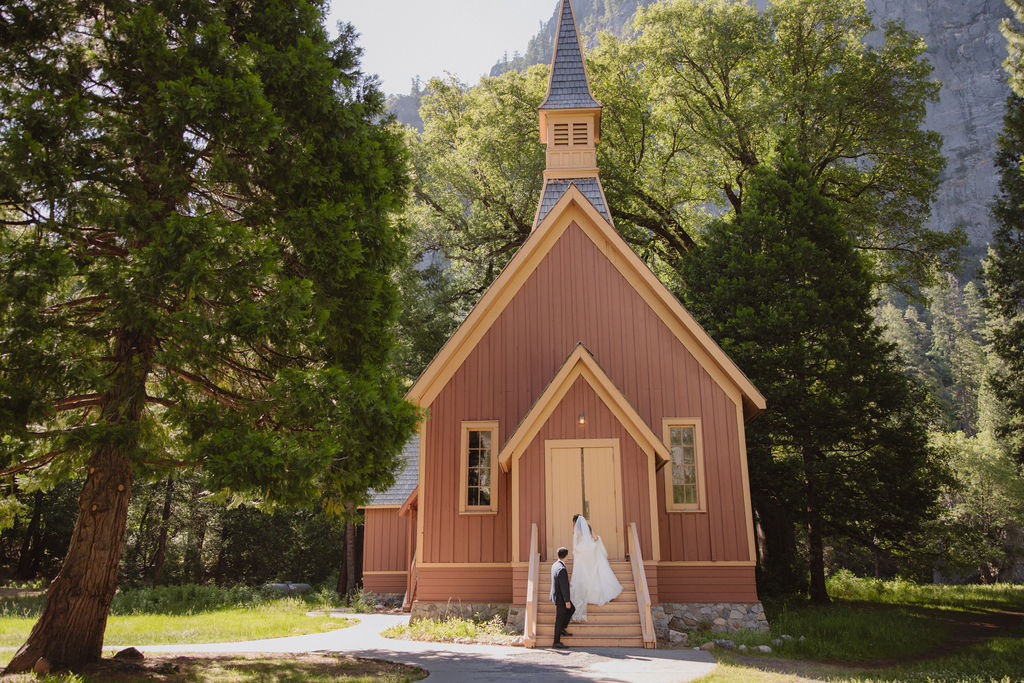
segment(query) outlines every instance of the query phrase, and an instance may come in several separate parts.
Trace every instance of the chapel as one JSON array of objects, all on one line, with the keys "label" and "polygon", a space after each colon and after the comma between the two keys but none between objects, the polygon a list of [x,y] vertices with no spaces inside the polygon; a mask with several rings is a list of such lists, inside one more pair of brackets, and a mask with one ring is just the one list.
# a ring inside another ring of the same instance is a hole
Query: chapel
[{"label": "chapel", "polygon": [[755,587],[755,542],[747,468],[744,424],[765,409],[765,399],[616,231],[602,188],[595,147],[600,142],[602,106],[591,93],[571,1],[563,0],[547,95],[539,109],[539,134],[548,158],[532,233],[407,394],[427,415],[403,455],[405,466],[392,490],[376,493],[365,509],[363,581],[367,591],[400,594],[413,617],[506,612],[529,646],[551,645],[555,610],[548,600],[549,567],[559,546],[572,547],[572,516],[582,513],[602,539],[624,593],[605,606],[590,606],[588,624],[574,624],[566,644],[654,647],[660,635],[705,624],[719,631],[768,627]]}]

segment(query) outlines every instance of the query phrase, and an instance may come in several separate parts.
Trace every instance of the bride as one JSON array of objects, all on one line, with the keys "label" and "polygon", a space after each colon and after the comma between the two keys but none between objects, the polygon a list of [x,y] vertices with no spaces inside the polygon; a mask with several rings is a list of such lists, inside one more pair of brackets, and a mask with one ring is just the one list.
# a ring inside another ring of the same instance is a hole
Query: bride
[{"label": "bride", "polygon": [[593,534],[585,517],[578,514],[574,516],[573,553],[573,568],[570,593],[572,602],[576,609],[571,621],[584,623],[587,619],[587,603],[602,605],[617,597],[623,590],[609,564],[606,550],[600,537]]}]

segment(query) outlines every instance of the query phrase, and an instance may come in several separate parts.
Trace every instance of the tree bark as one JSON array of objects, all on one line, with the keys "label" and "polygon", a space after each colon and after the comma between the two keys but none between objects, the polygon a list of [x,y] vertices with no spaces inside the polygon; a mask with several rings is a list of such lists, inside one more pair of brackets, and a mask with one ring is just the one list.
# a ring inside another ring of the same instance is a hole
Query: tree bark
[{"label": "tree bark", "polygon": [[345,591],[346,595],[354,593],[356,586],[355,551],[356,541],[356,537],[355,523],[351,516],[346,517],[345,542],[346,557],[345,562],[347,570],[346,572]]},{"label": "tree bark", "polygon": [[805,488],[807,504],[807,517],[809,552],[810,578],[810,598],[812,602],[820,604],[829,604],[830,600],[827,591],[824,568],[822,526],[821,511],[819,495],[813,474],[816,458],[810,457],[805,452]]},{"label": "tree bark", "polygon": [[112,438],[94,449],[87,463],[87,477],[79,498],[79,511],[67,554],[60,571],[49,587],[43,611],[27,639],[5,669],[5,674],[29,671],[40,657],[44,657],[53,665],[71,668],[101,659],[104,633],[110,605],[117,588],[118,569],[124,544],[132,481],[132,467],[127,455],[137,443],[137,429],[145,404],[145,383],[151,367],[153,344],[151,339],[122,329],[118,331],[114,351],[114,364],[110,386],[101,399],[100,421],[118,430],[120,438]]},{"label": "tree bark", "polygon": [[[146,531],[153,504],[153,496],[151,494],[147,496],[146,504],[140,520],[138,534],[134,544],[128,553],[125,562],[125,574],[130,582],[141,578],[138,568],[139,556],[143,553],[142,548],[146,538]],[[148,563],[143,559],[144,566]]]},{"label": "tree bark", "polygon": [[41,515],[43,504],[43,495],[42,491],[35,491],[34,498],[33,514],[26,532],[20,554],[16,577],[21,580],[27,580],[33,578],[33,566],[38,566],[38,562],[33,562],[33,558],[39,554],[41,542]]},{"label": "tree bark", "polygon": [[167,540],[174,483],[173,475],[168,475],[165,493],[165,498],[164,505],[161,517],[161,523],[156,554],[150,576],[153,585],[161,585],[163,578],[163,570],[166,558]]}]

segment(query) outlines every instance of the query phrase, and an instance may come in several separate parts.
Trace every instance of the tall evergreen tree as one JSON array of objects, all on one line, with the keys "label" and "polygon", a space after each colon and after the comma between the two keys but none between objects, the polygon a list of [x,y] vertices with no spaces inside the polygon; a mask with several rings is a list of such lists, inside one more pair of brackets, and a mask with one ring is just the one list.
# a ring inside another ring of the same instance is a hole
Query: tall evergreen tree
[{"label": "tall evergreen tree", "polygon": [[996,165],[1000,173],[1000,192],[993,209],[996,224],[985,269],[985,280],[988,291],[986,303],[992,315],[992,350],[1002,362],[993,371],[992,387],[1006,410],[1005,420],[998,430],[1019,462],[1024,463],[1024,174],[1024,97],[1012,96],[1008,101],[1003,132],[998,141]]},{"label": "tall evergreen tree", "polygon": [[[716,221],[707,233],[705,246],[694,250],[683,263],[684,301],[724,350],[743,367],[766,397],[769,409],[748,427],[752,493],[759,517],[768,518],[780,503],[791,519],[804,520],[807,531],[812,600],[827,603],[823,556],[826,537],[845,538],[873,547],[893,542],[922,519],[936,498],[937,471],[922,419],[916,412],[913,389],[871,314],[873,280],[864,258],[858,254],[834,207],[817,188],[811,169],[787,148],[776,169],[756,169],[747,188],[743,211],[732,219]],[[776,546],[768,553],[777,558],[788,554]]]},{"label": "tall evergreen tree", "polygon": [[17,0],[0,7],[0,425],[3,477],[17,476],[24,491],[45,487],[62,478],[85,475],[75,528],[62,569],[49,588],[45,610],[7,670],[25,671],[40,657],[70,666],[99,659],[109,605],[115,591],[133,478],[174,467],[201,467],[204,489],[231,489],[262,500],[301,502],[323,492],[343,502],[369,486],[386,485],[398,449],[413,428],[416,414],[383,368],[388,361],[397,294],[389,275],[402,256],[401,236],[388,217],[402,202],[405,173],[401,140],[383,125],[383,97],[361,74],[351,26],[331,41],[323,26],[325,2],[298,0],[269,3]]}]

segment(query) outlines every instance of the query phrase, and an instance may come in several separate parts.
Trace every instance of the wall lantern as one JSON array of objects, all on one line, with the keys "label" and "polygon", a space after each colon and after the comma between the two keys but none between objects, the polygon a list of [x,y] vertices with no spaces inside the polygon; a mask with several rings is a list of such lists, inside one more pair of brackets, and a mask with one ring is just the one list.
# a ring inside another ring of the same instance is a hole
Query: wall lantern
[{"label": "wall lantern", "polygon": [[586,421],[586,419],[584,413],[580,413],[578,417],[578,424],[582,426],[583,425],[585,425]]}]

